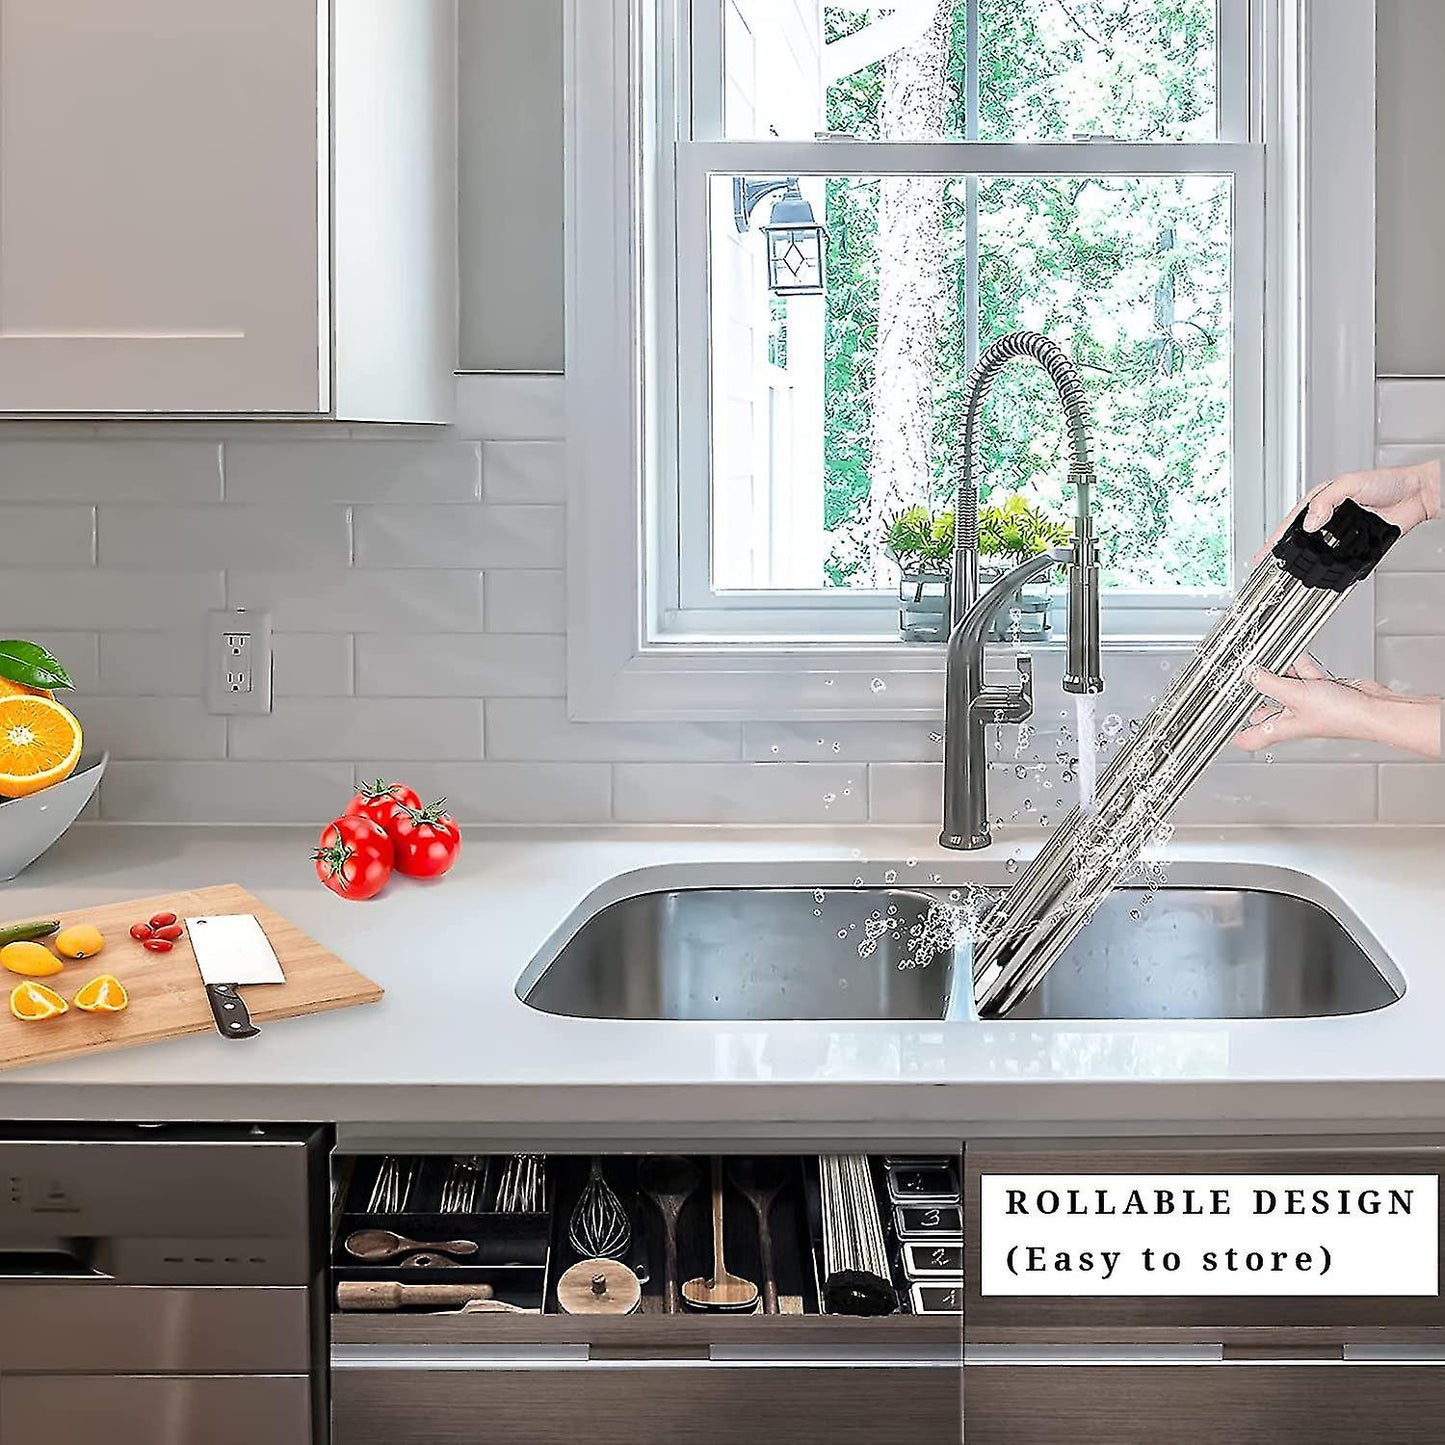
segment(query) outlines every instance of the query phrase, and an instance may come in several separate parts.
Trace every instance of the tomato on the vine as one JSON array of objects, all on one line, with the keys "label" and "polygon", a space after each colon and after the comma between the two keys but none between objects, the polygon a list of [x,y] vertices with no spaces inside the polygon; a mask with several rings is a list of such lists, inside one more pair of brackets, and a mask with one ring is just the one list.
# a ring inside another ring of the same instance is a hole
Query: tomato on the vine
[{"label": "tomato on the vine", "polygon": [[402,783],[388,783],[379,778],[373,782],[363,784],[345,810],[345,817],[359,816],[368,819],[391,834],[396,820],[402,809],[419,809],[422,801],[414,789]]},{"label": "tomato on the vine", "polygon": [[391,839],[381,826],[367,818],[358,816],[343,816],[329,824],[323,831],[313,857],[318,878],[330,890],[342,897],[355,900],[369,899],[379,892],[391,876],[394,864],[395,850]]},{"label": "tomato on the vine", "polygon": [[425,807],[399,809],[392,831],[395,847],[395,870],[409,877],[432,878],[443,876],[454,865],[461,850],[461,835],[457,824],[444,809],[445,798]]}]

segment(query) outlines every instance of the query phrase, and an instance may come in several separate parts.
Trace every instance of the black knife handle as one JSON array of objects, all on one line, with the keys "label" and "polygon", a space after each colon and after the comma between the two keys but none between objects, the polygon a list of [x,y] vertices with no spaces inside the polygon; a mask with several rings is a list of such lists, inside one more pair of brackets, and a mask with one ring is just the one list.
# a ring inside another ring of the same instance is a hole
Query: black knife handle
[{"label": "black knife handle", "polygon": [[247,1006],[234,986],[229,984],[207,984],[206,991],[218,1031],[227,1039],[242,1039],[257,1036],[261,1030],[252,1023]]}]

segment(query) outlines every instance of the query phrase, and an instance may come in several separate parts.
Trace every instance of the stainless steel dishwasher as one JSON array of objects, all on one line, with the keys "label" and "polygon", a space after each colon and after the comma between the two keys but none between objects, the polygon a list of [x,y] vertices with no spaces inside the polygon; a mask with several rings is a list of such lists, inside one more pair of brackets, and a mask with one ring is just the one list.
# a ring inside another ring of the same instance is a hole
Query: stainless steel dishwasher
[{"label": "stainless steel dishwasher", "polygon": [[98,1124],[88,1126],[0,1125],[0,1445],[190,1445],[320,1445],[327,1439],[325,1249],[322,1241],[329,1135],[307,1126]]}]

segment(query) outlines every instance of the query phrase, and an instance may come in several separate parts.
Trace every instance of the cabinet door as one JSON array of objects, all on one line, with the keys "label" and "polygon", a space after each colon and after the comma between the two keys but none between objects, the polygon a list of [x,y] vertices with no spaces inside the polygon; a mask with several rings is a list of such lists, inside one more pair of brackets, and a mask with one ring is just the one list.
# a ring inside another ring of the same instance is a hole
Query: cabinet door
[{"label": "cabinet door", "polygon": [[1160,1445],[1220,1445],[1356,1445],[1369,1440],[1397,1445],[1436,1445],[1445,1429],[1445,1370],[1437,1366],[1356,1366],[1308,1363],[1294,1365],[969,1367],[965,1372],[964,1413],[967,1445]]},{"label": "cabinet door", "polygon": [[315,412],[328,406],[322,227],[325,35],[313,0],[0,0],[0,412]]}]

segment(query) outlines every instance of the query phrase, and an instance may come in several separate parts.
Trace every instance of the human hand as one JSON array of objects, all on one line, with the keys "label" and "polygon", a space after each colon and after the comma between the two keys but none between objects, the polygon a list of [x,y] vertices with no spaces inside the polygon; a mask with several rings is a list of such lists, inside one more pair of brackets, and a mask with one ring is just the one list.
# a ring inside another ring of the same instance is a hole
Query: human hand
[{"label": "human hand", "polygon": [[1282,675],[1257,668],[1249,680],[1265,700],[1252,711],[1247,726],[1234,737],[1234,745],[1247,752],[1258,752],[1281,742],[1305,738],[1329,738],[1376,742],[1433,758],[1441,757],[1442,702],[1438,699],[1407,697],[1373,681],[1336,679],[1306,654]]},{"label": "human hand", "polygon": [[1422,464],[1345,474],[1318,486],[1278,525],[1256,557],[1256,562],[1263,559],[1303,509],[1305,530],[1316,531],[1325,523],[1342,500],[1349,498],[1406,532],[1423,522],[1439,517],[1442,509],[1441,462],[1436,460]]}]

